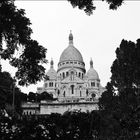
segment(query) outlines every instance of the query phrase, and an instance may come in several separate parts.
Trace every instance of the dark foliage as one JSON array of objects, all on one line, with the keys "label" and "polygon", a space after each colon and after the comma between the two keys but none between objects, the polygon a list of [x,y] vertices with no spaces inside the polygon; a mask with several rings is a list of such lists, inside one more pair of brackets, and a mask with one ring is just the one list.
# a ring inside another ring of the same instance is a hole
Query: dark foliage
[{"label": "dark foliage", "polygon": [[[122,40],[121,44],[119,45],[121,46],[116,49],[116,58],[111,68],[112,75],[111,78],[111,82],[107,84],[106,88],[107,90],[103,93],[101,98],[99,100],[100,115],[104,115],[104,118],[101,118],[101,131],[100,136],[104,138],[112,140],[113,139],[122,140],[120,139],[125,139],[130,140],[134,139],[138,140],[140,135],[140,118],[138,118],[140,111],[139,113],[140,101],[140,91],[139,93],[140,81],[139,77],[140,71],[140,40],[138,39],[136,43],[130,41]],[[103,128],[106,128],[106,131],[103,130]]]},{"label": "dark foliage", "polygon": [[11,112],[13,100],[13,90],[14,88],[15,98],[16,98],[15,103],[15,108],[18,113],[20,113],[21,109],[20,110],[21,102],[26,101],[27,101],[27,95],[21,92],[19,88],[15,86],[15,79],[12,78],[10,74],[11,73],[5,72],[0,72],[0,109],[5,109],[9,112]]},{"label": "dark foliage", "polygon": [[50,100],[50,101],[54,100],[53,95],[50,94],[46,92],[44,92],[40,94],[41,95],[37,97],[41,100]]},{"label": "dark foliage", "polygon": [[53,101],[57,99],[52,97],[54,96],[53,95],[46,92],[43,92],[40,94],[32,92],[29,92],[28,96],[27,94],[27,101],[32,102],[40,102],[42,100],[49,101]]},{"label": "dark foliage", "polygon": [[[39,45],[37,41],[31,39],[31,36],[32,30],[30,27],[31,24],[29,19],[25,15],[25,11],[22,9],[17,9],[17,8],[14,4],[14,0],[2,0],[0,3],[0,49],[1,55],[3,59],[8,59],[10,60],[10,64],[15,67],[19,69],[16,73],[16,77],[19,81],[20,86],[21,85],[26,85],[33,84],[40,80],[44,77],[45,69],[41,64],[48,62],[45,60],[46,50],[43,46]],[[4,48],[3,41],[6,43],[6,48],[5,46]],[[19,56],[15,56],[15,52],[17,55],[17,51]]]},{"label": "dark foliage", "polygon": [[35,140],[39,139],[44,140],[48,139],[53,140],[66,140],[64,139],[71,140],[92,140],[93,138],[97,138],[97,133],[96,129],[98,129],[98,125],[99,115],[97,112],[88,113],[76,112],[68,112],[63,115],[57,114],[52,114],[45,117],[39,117],[35,118],[34,116],[21,119],[22,120],[10,120],[7,118],[1,118],[0,123],[0,137],[4,140],[9,139],[16,140],[20,139],[25,140]]},{"label": "dark foliage", "polygon": [[[77,7],[80,9],[84,10],[87,15],[91,15],[96,8],[94,5],[94,0],[73,0],[75,1],[71,0],[68,0],[74,8]],[[109,9],[115,10],[120,6],[121,6],[124,0],[103,0],[101,1],[106,1],[109,5]]]}]

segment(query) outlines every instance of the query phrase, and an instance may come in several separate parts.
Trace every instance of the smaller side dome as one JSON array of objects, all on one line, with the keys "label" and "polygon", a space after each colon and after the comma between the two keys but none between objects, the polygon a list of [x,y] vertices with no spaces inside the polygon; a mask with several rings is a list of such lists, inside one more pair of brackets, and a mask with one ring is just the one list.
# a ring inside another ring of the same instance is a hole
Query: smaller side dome
[{"label": "smaller side dome", "polygon": [[93,62],[91,58],[90,63],[90,68],[87,73],[87,78],[90,80],[99,80],[99,76],[97,72],[93,67]]},{"label": "smaller side dome", "polygon": [[50,69],[48,70],[47,75],[49,78],[49,80],[55,80],[57,77],[57,72],[54,70],[53,65],[54,64],[53,60],[51,60],[50,65]]}]

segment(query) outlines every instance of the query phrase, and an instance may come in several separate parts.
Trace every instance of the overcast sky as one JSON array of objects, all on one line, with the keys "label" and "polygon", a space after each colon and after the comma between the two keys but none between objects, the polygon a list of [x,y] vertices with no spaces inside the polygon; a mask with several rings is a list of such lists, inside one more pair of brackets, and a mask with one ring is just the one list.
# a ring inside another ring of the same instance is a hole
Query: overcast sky
[{"label": "overcast sky", "polygon": [[[105,86],[108,81],[110,81],[111,71],[110,73],[110,68],[116,56],[115,53],[116,48],[120,45],[122,39],[130,40],[135,42],[140,36],[140,20],[139,16],[140,12],[140,2],[136,1],[132,2],[133,1],[126,1],[117,11],[109,10],[108,5],[104,2],[95,1],[96,9],[91,16],[86,15],[84,11],[72,7],[70,3],[66,1],[16,1],[17,7],[25,9],[26,15],[31,21],[32,24],[31,27],[33,30],[32,38],[37,40],[40,44],[47,48],[47,58],[50,63],[52,57],[54,61],[54,67],[57,71],[57,65],[59,61],[60,56],[63,51],[68,45],[68,37],[71,29],[73,34],[74,40],[74,45],[81,53],[83,57],[86,66],[86,70],[88,71],[90,58],[92,57],[95,70],[98,72],[101,82],[102,86]],[[42,86],[43,82],[36,85],[32,85],[27,88],[25,87],[21,88],[26,94],[30,91],[36,92],[37,86]],[[14,76],[14,70],[5,63],[4,62],[3,70],[7,70]],[[46,73],[50,66],[49,62],[46,66]]]}]

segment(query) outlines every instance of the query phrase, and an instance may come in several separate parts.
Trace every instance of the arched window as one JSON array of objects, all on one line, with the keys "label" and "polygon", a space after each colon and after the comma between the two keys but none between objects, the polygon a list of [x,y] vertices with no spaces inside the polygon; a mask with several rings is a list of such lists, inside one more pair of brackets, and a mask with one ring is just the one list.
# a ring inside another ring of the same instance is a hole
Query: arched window
[{"label": "arched window", "polygon": [[58,95],[59,97],[60,92],[59,88],[57,93]]},{"label": "arched window", "polygon": [[64,90],[63,96],[65,97],[65,92]]},{"label": "arched window", "polygon": [[83,72],[82,74],[82,80],[83,78]]},{"label": "arched window", "polygon": [[88,96],[88,89],[86,89],[86,96]]},{"label": "arched window", "polygon": [[66,72],[66,76],[70,75],[68,74],[70,73]]},{"label": "arched window", "polygon": [[81,77],[81,73],[79,71],[79,77]]},{"label": "arched window", "polygon": [[49,85],[49,87],[53,87],[53,82],[50,82]]},{"label": "arched window", "polygon": [[95,82],[91,82],[91,86],[94,87],[95,87]]},{"label": "arched window", "polygon": [[80,97],[82,97],[82,94],[80,89]]},{"label": "arched window", "polygon": [[65,78],[65,73],[63,71],[63,78]]},{"label": "arched window", "polygon": [[49,84],[49,87],[51,87],[51,81]]}]

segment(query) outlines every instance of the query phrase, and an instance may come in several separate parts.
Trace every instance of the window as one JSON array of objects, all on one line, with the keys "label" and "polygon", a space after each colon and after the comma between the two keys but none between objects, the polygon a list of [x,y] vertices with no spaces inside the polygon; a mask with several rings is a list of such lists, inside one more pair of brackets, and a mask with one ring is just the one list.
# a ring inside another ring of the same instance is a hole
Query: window
[{"label": "window", "polygon": [[69,62],[66,62],[66,64],[69,64]]},{"label": "window", "polygon": [[82,80],[83,78],[83,72],[82,74]]},{"label": "window", "polygon": [[65,73],[63,71],[63,78],[65,78]]},{"label": "window", "polygon": [[71,88],[72,92],[70,93],[74,94],[74,85],[71,85]]},{"label": "window", "polygon": [[73,62],[69,62],[72,64],[73,64]]},{"label": "window", "polygon": [[91,82],[91,86],[94,87],[95,86],[95,82]]},{"label": "window", "polygon": [[82,97],[81,90],[80,92],[80,97]]},{"label": "window", "polygon": [[97,87],[99,87],[99,83],[97,83]]},{"label": "window", "polygon": [[50,82],[49,85],[49,87],[53,87],[53,82]]},{"label": "window", "polygon": [[68,74],[70,73],[66,72],[66,76],[70,75]]},{"label": "window", "polygon": [[79,71],[79,77],[81,77],[81,73]]},{"label": "window", "polygon": [[71,74],[74,74],[73,70],[72,72],[71,70]]},{"label": "window", "polygon": [[64,90],[63,96],[65,97],[65,92]]},{"label": "window", "polygon": [[49,87],[51,87],[51,81],[49,84]]},{"label": "window", "polygon": [[86,96],[88,96],[88,89],[86,89]]},{"label": "window", "polygon": [[77,62],[74,62],[74,64],[77,64]]}]

